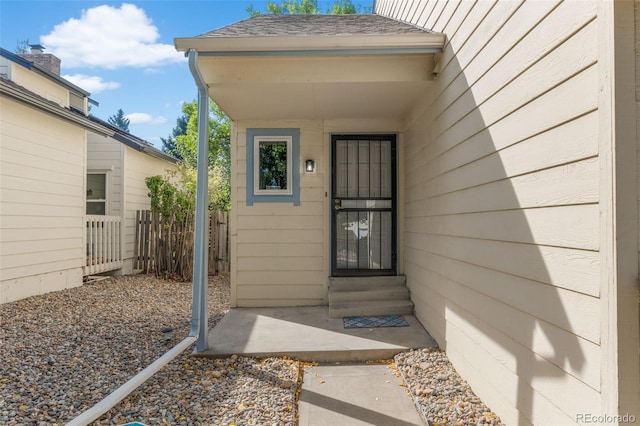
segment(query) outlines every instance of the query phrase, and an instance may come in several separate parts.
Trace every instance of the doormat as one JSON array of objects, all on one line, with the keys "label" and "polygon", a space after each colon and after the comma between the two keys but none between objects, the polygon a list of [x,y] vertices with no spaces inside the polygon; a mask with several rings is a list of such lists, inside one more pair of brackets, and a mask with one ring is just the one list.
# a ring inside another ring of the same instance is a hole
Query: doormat
[{"label": "doormat", "polygon": [[405,327],[410,325],[408,323],[402,315],[387,315],[385,316],[359,316],[345,317],[343,318],[344,328],[367,328],[390,327]]}]

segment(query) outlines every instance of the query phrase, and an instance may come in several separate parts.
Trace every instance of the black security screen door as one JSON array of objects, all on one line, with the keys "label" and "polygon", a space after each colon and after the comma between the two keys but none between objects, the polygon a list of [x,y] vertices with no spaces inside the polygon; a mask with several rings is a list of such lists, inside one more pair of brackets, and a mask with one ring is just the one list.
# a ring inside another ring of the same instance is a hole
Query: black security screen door
[{"label": "black security screen door", "polygon": [[332,275],[337,276],[362,275],[395,275],[396,271],[396,135],[332,135]]}]

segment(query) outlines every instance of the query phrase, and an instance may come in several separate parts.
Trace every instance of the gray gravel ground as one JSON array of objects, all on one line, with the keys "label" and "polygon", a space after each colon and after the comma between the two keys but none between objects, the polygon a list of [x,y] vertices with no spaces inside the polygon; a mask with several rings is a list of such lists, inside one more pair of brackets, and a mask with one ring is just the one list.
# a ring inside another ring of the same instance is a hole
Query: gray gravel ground
[{"label": "gray gravel ground", "polygon": [[[190,328],[191,284],[161,280],[152,276],[140,275],[113,278],[72,289],[45,294],[0,306],[0,425],[51,425],[64,424],[98,402],[187,336]],[[194,358],[188,349],[94,424],[107,425],[143,420],[148,425],[294,425],[296,421],[296,397],[303,365],[293,360],[278,358],[257,359],[233,356],[225,359]],[[455,372],[441,351],[421,350],[396,355],[395,362],[418,406],[431,424],[499,424],[499,420],[480,402]],[[209,326],[213,327],[229,308],[229,283],[224,277],[211,277],[209,284]],[[166,327],[174,328],[174,337],[167,341],[162,331]]]},{"label": "gray gravel ground", "polygon": [[436,348],[426,348],[400,353],[394,357],[395,366],[402,376],[419,410],[429,425],[452,425],[456,426],[477,425],[502,425],[500,419],[475,395],[470,387],[457,373],[449,361],[444,352]]}]

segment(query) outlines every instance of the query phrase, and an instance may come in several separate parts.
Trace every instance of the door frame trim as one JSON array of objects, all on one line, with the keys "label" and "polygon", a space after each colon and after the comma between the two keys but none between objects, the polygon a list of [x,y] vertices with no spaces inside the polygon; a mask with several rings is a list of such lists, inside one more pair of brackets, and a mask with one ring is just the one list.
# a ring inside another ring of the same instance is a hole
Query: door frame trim
[{"label": "door frame trim", "polygon": [[[399,167],[398,162],[398,134],[394,132],[383,132],[379,133],[363,132],[355,132],[353,133],[334,133],[330,134],[330,158],[329,217],[329,231],[330,251],[329,268],[332,276],[340,277],[359,276],[393,276],[398,275],[398,184],[399,180],[398,171]],[[335,220],[336,217],[333,204],[336,180],[336,154],[335,143],[337,139],[360,140],[391,140],[392,164],[392,180],[391,184],[392,188],[392,205],[391,209],[392,217],[391,237],[392,241],[392,268],[388,270],[354,270],[348,271],[344,270],[336,271],[337,247],[335,228],[336,225]]]}]

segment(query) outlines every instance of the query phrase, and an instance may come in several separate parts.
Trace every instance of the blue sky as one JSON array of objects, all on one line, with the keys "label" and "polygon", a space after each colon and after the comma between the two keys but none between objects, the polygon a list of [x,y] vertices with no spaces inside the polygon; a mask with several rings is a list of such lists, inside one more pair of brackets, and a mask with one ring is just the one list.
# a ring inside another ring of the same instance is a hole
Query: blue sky
[{"label": "blue sky", "polygon": [[[46,48],[45,53],[52,53],[61,59],[61,75],[91,93],[91,98],[99,103],[99,107],[92,107],[92,114],[106,120],[121,108],[130,120],[130,132],[161,148],[161,137],[165,138],[170,134],[181,111],[182,103],[195,100],[197,91],[183,54],[175,51],[173,41],[175,37],[191,37],[248,18],[246,7],[250,5],[264,12],[267,1],[247,0],[180,0],[106,1],[78,0],[69,1],[47,0],[36,1],[24,0],[0,0],[0,46],[10,51],[15,51],[19,41],[28,39],[31,44],[41,43]],[[370,7],[374,0],[359,0],[352,3]],[[335,1],[319,1],[321,10],[325,10]]]}]

